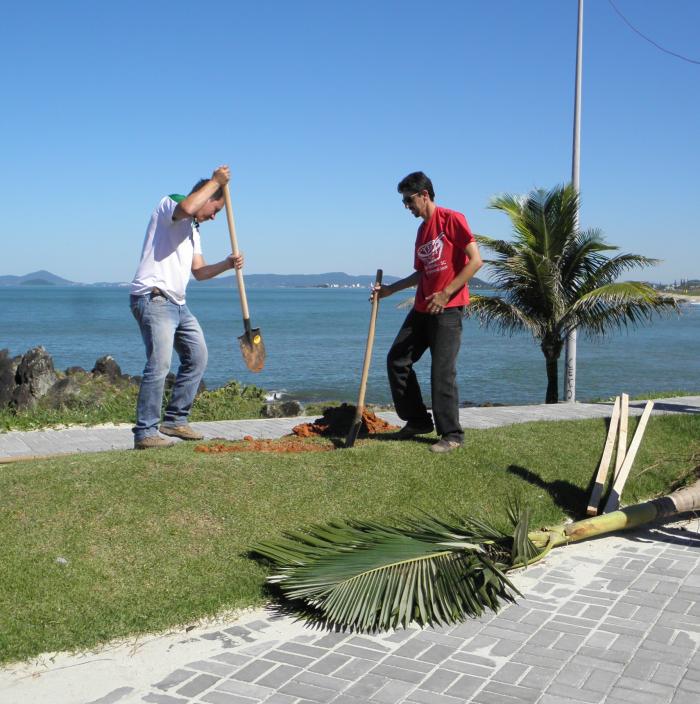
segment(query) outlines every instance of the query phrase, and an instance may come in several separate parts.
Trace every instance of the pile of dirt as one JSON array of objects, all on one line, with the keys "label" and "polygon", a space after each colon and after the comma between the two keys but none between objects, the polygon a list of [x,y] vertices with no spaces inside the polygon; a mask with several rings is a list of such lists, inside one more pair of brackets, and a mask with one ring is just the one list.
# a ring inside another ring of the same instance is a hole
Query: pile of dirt
[{"label": "pile of dirt", "polygon": [[[330,407],[325,409],[322,417],[317,419],[312,423],[306,423],[295,426],[292,430],[293,434],[299,437],[314,437],[318,436],[329,437],[344,437],[349,433],[354,421],[356,410],[356,406],[343,403],[340,407]],[[368,435],[398,430],[398,426],[393,426],[366,409],[363,409],[361,430],[358,437],[367,437]]]},{"label": "pile of dirt", "polygon": [[195,452],[216,454],[225,453],[255,452],[282,453],[321,452],[334,449],[333,445],[307,442],[300,438],[291,436],[273,440],[265,439],[256,439],[247,435],[242,441],[230,442],[216,442],[198,445],[194,447]]}]

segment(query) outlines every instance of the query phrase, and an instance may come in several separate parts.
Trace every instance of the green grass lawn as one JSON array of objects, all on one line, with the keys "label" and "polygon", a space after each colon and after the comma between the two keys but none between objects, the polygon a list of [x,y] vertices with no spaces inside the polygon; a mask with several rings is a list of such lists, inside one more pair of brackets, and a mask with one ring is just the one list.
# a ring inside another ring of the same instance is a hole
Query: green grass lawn
[{"label": "green grass lawn", "polygon": [[[505,523],[505,510],[509,497],[518,497],[532,509],[533,527],[561,522],[567,515],[580,516],[587,506],[588,487],[599,460],[606,436],[606,422],[599,420],[534,423],[466,433],[465,448],[442,457],[428,452],[428,442],[359,441],[353,450],[281,455],[258,453],[202,454],[186,443],[164,450],[144,452],[109,452],[0,466],[0,662],[16,661],[47,651],[83,648],[129,634],[155,631],[233,608],[263,604],[266,568],[246,556],[247,549],[258,540],[277,536],[286,529],[341,517],[386,519],[421,509],[435,513],[481,514]],[[692,474],[700,455],[700,416],[652,417],[622,500],[628,504],[663,492]],[[630,418],[630,438],[637,421]]]}]

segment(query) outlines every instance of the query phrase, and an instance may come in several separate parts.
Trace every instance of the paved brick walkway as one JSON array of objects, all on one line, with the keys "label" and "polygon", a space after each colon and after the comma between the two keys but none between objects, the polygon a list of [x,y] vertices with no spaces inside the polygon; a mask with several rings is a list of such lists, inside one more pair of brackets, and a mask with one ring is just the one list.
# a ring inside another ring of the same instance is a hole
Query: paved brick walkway
[{"label": "paved brick walkway", "polygon": [[[94,452],[119,449],[129,449],[133,447],[133,436],[129,425],[94,427],[72,427],[66,429],[0,433],[0,463],[4,459],[84,452]],[[489,428],[523,422],[606,417],[611,414],[611,404],[562,403],[521,406],[480,407],[460,409],[460,420],[464,428]],[[275,438],[289,433],[294,425],[315,419],[308,417],[207,422],[191,424],[203,433],[207,439],[216,438],[238,440],[248,435],[258,438]],[[656,400],[654,413],[700,413],[700,396],[691,396]],[[645,402],[632,402],[630,406],[630,414],[640,415]],[[393,413],[380,413],[388,421],[399,425],[403,422]]]}]

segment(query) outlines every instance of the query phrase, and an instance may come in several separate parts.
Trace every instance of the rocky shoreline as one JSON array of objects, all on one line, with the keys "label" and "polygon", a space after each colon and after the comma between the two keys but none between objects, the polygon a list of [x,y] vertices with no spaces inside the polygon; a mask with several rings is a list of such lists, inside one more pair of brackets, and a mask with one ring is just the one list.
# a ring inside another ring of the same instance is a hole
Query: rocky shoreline
[{"label": "rocky shoreline", "polygon": [[[99,405],[109,394],[110,389],[125,391],[130,388],[135,395],[142,377],[124,374],[113,356],[105,355],[97,359],[92,369],[88,370],[78,366],[71,366],[62,371],[56,369],[52,357],[42,345],[29,350],[23,354],[12,357],[7,349],[0,350],[0,411],[15,413],[29,412],[39,406],[56,410],[67,408],[78,401]],[[301,403],[295,400],[275,400],[268,402],[261,401],[259,417],[285,417],[302,415],[304,409]],[[166,393],[172,386],[176,376],[171,371],[166,378]],[[198,390],[198,396],[206,391],[206,385],[202,381]]]},{"label": "rocky shoreline", "polygon": [[28,350],[25,354],[11,357],[7,349],[0,350],[0,408],[21,411],[33,409],[42,398],[52,408],[61,408],[80,393],[86,377],[99,378],[111,384],[120,386],[133,385],[138,386],[141,377],[134,377],[122,373],[120,367],[111,355],[106,355],[97,359],[93,368],[89,372],[81,367],[75,366],[67,368],[64,372],[56,371],[51,355],[41,346]]}]

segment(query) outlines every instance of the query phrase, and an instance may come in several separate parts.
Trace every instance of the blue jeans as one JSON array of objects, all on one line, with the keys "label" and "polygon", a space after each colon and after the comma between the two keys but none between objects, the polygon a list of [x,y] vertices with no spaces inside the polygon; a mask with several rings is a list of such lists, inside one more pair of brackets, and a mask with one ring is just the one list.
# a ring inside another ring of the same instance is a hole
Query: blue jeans
[{"label": "blue jeans", "polygon": [[165,380],[170,368],[173,349],[178,353],[180,363],[170,400],[164,415],[163,424],[172,426],[185,424],[207,364],[208,353],[201,327],[186,305],[177,305],[161,295],[150,294],[142,296],[131,296],[130,303],[132,312],[138,323],[146,349],[147,360],[139,390],[135,424],[133,431],[136,442],[157,434],[157,427],[160,419]]}]

